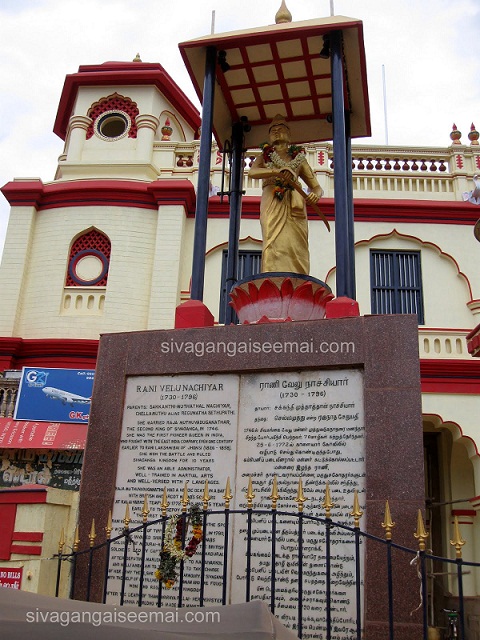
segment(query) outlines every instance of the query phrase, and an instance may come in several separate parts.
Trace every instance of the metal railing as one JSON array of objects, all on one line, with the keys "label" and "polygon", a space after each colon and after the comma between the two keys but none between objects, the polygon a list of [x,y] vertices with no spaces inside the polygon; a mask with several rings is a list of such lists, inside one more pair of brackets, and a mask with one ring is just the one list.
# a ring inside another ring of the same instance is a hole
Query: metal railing
[{"label": "metal railing", "polygon": [[[225,508],[211,509],[207,482],[203,496],[203,506],[190,507],[186,484],[183,494],[180,514],[167,515],[168,500],[164,489],[160,518],[148,521],[150,510],[145,495],[141,524],[131,528],[130,506],[126,505],[121,533],[112,537],[113,526],[111,512],[105,527],[105,540],[97,544],[95,522],[91,526],[88,547],[81,550],[77,527],[71,552],[65,552],[65,540],[63,530],[59,543],[56,593],[58,597],[63,565],[68,561],[71,567],[70,598],[140,606],[202,606],[260,599],[267,601],[272,611],[301,638],[321,637],[327,640],[346,636],[360,640],[364,635],[364,552],[383,555],[383,587],[376,597],[380,606],[388,606],[388,639],[393,640],[398,615],[403,620],[410,615],[423,630],[423,639],[429,638],[429,627],[442,625],[442,611],[454,603],[458,613],[458,639],[467,640],[463,575],[467,572],[480,572],[480,564],[462,560],[463,541],[456,518],[451,543],[457,553],[454,559],[434,555],[427,548],[428,533],[419,510],[415,535],[418,545],[416,550],[393,542],[392,533],[395,527],[387,501],[382,526],[385,532],[385,539],[360,530],[360,520],[363,515],[356,490],[350,514],[354,525],[332,520],[330,490],[326,485],[323,517],[306,514],[303,508],[305,500],[301,479],[298,486],[295,511],[277,509],[278,494],[275,479],[268,509],[254,508],[251,479],[247,491],[245,508],[229,508],[232,496],[228,482],[224,496]],[[395,585],[400,573],[405,573],[407,567],[412,573],[419,605],[407,613]],[[454,574],[457,592],[453,600],[447,596],[436,604],[436,617],[433,613],[431,580],[447,574]],[[241,553],[232,554],[232,538],[243,547]],[[187,532],[192,520],[194,533],[190,540]]]}]

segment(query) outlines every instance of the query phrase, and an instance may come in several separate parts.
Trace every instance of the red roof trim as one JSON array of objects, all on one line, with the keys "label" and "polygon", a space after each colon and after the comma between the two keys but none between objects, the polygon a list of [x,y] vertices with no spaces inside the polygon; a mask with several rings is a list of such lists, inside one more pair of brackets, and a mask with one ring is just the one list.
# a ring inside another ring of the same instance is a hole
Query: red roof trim
[{"label": "red roof trim", "polygon": [[354,209],[356,221],[393,222],[402,222],[436,224],[475,225],[478,219],[478,211],[468,203],[455,201],[409,200],[363,199],[354,199]]},{"label": "red roof trim", "polygon": [[148,184],[147,189],[148,193],[152,195],[157,205],[176,204],[182,203],[185,207],[188,213],[194,214],[196,206],[196,198],[195,189],[192,183],[188,180],[157,180]]},{"label": "red roof trim", "polygon": [[360,58],[361,76],[363,79],[363,93],[365,114],[368,130],[367,137],[371,135],[372,128],[371,127],[371,119],[369,98],[367,76],[366,54],[364,44],[364,37],[363,22],[359,21],[357,28],[357,36],[359,44]]},{"label": "red roof trim", "polygon": [[420,359],[421,382],[422,392],[430,392],[468,394],[480,394],[480,361],[474,360]]},{"label": "red roof trim", "polygon": [[185,120],[197,135],[201,122],[200,114],[197,109],[161,65],[157,63],[123,62],[107,62],[100,65],[80,66],[78,73],[66,75],[53,130],[61,139],[65,140],[69,120],[72,115],[79,88],[83,86],[111,86],[128,85],[132,86],[147,85],[152,85],[158,89]]},{"label": "red roof trim", "polygon": [[0,337],[0,370],[13,369],[19,369],[25,366],[38,366],[40,361],[43,367],[75,368],[95,368],[98,349],[98,340],[64,339],[28,339],[5,337]]},{"label": "red roof trim", "polygon": [[[258,29],[248,29],[244,31],[235,31],[219,34],[216,43],[224,49],[243,46],[251,46],[256,43],[277,43],[285,34],[285,40],[294,39],[298,39],[299,35],[307,37],[325,34],[334,31],[338,31],[348,29],[355,29],[360,30],[363,35],[362,21],[358,19],[347,19],[347,21],[321,24],[316,23],[312,25],[312,21],[299,22],[295,23],[288,23],[289,26],[282,26],[282,24],[272,25],[268,26],[269,32],[265,33],[260,27]],[[209,46],[214,44],[210,36],[206,36],[178,44],[182,54],[184,49],[195,48],[202,45]]]},{"label": "red roof trim", "polygon": [[[52,339],[29,339],[0,337],[0,364],[2,355],[10,357],[11,365],[3,368],[18,368],[28,365],[29,360],[32,364],[37,364],[41,360],[43,366],[49,366],[53,360],[55,366],[59,366],[59,361],[69,361],[72,368],[80,364],[85,367],[85,360],[89,360],[94,368],[98,347],[98,340]],[[432,391],[445,390],[446,386],[464,389],[461,391],[446,390],[448,392],[473,393],[480,393],[480,360],[429,359],[420,359],[422,386],[426,386],[425,391]]]},{"label": "red roof trim", "polygon": [[[356,222],[378,222],[436,224],[450,224],[474,226],[478,219],[478,211],[468,203],[452,201],[448,202],[409,200],[364,199],[354,199],[354,213]],[[259,217],[260,204],[261,196],[243,196],[242,201],[242,216]],[[229,207],[227,198],[222,204],[219,197],[217,196],[209,199],[209,213],[217,217],[219,213],[228,216]],[[334,198],[323,198],[320,203],[321,209],[329,221],[334,221]],[[308,217],[313,220],[321,220],[312,209],[308,207]]]},{"label": "red roof trim", "polygon": [[157,180],[151,183],[122,180],[84,180],[61,182],[57,182],[45,185],[40,181],[17,181],[8,183],[0,190],[12,206],[34,206],[38,211],[66,207],[105,206],[131,207],[135,208],[156,210],[159,205],[180,204],[184,206],[188,213],[194,213],[196,200],[194,185],[189,180]]},{"label": "red roof trim", "polygon": [[[122,180],[84,180],[52,183],[45,186],[41,180],[33,181],[15,181],[7,183],[1,190],[11,206],[34,206],[39,210],[71,206],[112,206],[154,209],[161,204],[184,204],[190,217],[195,214],[195,188],[189,180],[178,180],[157,180],[151,183]],[[376,222],[438,224],[448,224],[474,226],[478,219],[478,211],[468,203],[460,202],[370,199],[354,199],[355,222]],[[242,215],[248,217],[259,217],[260,196],[244,196],[242,200]],[[229,205],[226,198],[222,204],[218,196],[209,199],[209,213],[217,217],[221,214],[228,218]],[[334,221],[334,198],[323,198],[320,207],[328,220]],[[308,212],[310,220],[320,219],[310,207]]]},{"label": "red roof trim", "polygon": [[11,206],[33,206],[37,208],[43,194],[44,188],[43,182],[39,179],[37,180],[18,181],[8,182],[0,190]]}]

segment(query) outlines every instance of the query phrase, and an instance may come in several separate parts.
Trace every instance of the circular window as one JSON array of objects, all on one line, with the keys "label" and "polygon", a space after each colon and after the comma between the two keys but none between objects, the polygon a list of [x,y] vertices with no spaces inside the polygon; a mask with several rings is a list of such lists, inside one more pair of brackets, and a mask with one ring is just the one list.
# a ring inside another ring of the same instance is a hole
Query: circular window
[{"label": "circular window", "polygon": [[117,140],[127,135],[131,125],[131,119],[126,112],[115,110],[105,112],[98,117],[95,123],[95,133],[104,140],[112,141]]},{"label": "circular window", "polygon": [[93,249],[86,249],[78,253],[71,259],[68,270],[70,276],[77,285],[84,286],[94,286],[103,279],[108,271],[108,260],[104,254],[97,250]]}]

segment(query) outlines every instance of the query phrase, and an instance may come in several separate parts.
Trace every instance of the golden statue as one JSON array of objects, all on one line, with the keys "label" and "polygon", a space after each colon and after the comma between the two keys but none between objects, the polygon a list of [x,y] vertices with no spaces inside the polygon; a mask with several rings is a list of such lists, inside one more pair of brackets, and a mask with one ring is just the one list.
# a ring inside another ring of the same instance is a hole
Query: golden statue
[{"label": "golden statue", "polygon": [[[306,159],[303,148],[290,144],[290,130],[284,116],[278,115],[272,121],[269,131],[270,143],[262,144],[262,153],[254,162],[249,172],[251,178],[263,180],[260,214],[263,242],[261,272],[288,272],[308,275],[310,266],[308,242],[308,223],[306,209],[306,204],[315,206],[322,195],[323,191]],[[311,190],[308,195],[304,193],[298,181],[299,176]]]}]

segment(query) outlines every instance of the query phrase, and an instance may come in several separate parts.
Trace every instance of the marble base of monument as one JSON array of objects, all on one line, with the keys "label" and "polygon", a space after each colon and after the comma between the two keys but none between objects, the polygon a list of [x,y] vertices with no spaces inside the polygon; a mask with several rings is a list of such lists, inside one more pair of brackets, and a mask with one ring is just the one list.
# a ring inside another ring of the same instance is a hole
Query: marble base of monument
[{"label": "marble base of monument", "polygon": [[[383,537],[384,508],[387,498],[395,523],[394,542],[411,548],[418,510],[424,508],[423,451],[417,317],[396,315],[326,319],[321,321],[262,323],[210,328],[112,334],[101,336],[80,495],[80,538],[87,541],[92,521],[106,523],[112,509],[115,534],[122,530],[125,505],[130,504],[133,524],[141,521],[145,493],[149,495],[150,520],[159,518],[162,487],[166,487],[173,514],[187,480],[192,501],[201,500],[204,481],[208,479],[214,509],[221,509],[227,476],[231,478],[234,509],[243,504],[248,476],[253,478],[256,505],[267,505],[273,476],[278,475],[282,509],[292,506],[299,475],[303,478],[308,512],[320,516],[326,481],[330,483],[336,514],[350,511],[352,489],[357,487],[364,516],[362,524],[372,535]],[[384,550],[365,544],[362,611],[366,638],[387,638],[389,625]],[[420,638],[422,623],[418,607],[418,578],[415,570],[401,561],[394,566],[396,640]],[[306,568],[302,593],[314,634],[325,624],[321,593],[323,555],[319,536],[307,534],[304,547]],[[333,594],[340,590],[335,607],[347,608],[334,611],[335,625],[352,627],[355,583],[349,578],[351,552],[344,552],[339,543],[334,552]],[[278,600],[274,614],[290,625],[295,605],[295,586],[290,581],[296,546],[279,539],[277,570]],[[234,602],[245,583],[245,570],[239,566],[245,559],[245,533],[238,522],[231,530],[229,561],[232,571],[228,597]],[[256,539],[251,588],[253,598],[267,598],[270,578],[262,569],[269,556],[268,533]],[[208,543],[212,591],[217,588],[216,570],[222,566],[222,529],[210,531]],[[158,540],[153,540],[144,582],[145,603],[159,587],[154,572],[158,564]],[[91,600],[102,598],[104,564],[94,565]],[[114,598],[123,559],[112,552],[113,573],[107,585]],[[88,577],[88,567],[79,562],[76,575],[79,594]],[[136,585],[138,567],[131,565],[126,583]],[[408,451],[408,456],[399,456],[398,451]]]},{"label": "marble base of monument", "polygon": [[322,320],[325,316],[327,303],[334,298],[330,288],[323,282],[310,276],[291,273],[273,272],[259,274],[241,280],[233,288],[230,294],[231,300],[230,304],[235,311],[241,324],[256,324],[260,323],[317,320]]}]

